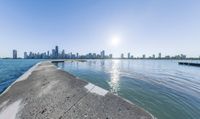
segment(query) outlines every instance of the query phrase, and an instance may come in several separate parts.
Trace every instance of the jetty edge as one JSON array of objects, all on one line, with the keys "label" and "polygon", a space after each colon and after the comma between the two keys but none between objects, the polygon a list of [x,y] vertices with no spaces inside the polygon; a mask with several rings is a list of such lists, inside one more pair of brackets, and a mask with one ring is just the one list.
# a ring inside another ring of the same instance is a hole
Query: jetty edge
[{"label": "jetty edge", "polygon": [[200,63],[196,63],[188,62],[178,62],[179,65],[183,65],[190,66],[200,67]]},{"label": "jetty edge", "polygon": [[5,92],[1,94],[0,99],[0,119],[44,119],[48,118],[59,119],[98,119],[96,118],[103,119],[156,119],[153,115],[143,109],[132,103],[97,86],[93,84],[80,79],[72,75],[65,71],[59,69],[50,61],[42,61],[34,66],[12,84]]}]

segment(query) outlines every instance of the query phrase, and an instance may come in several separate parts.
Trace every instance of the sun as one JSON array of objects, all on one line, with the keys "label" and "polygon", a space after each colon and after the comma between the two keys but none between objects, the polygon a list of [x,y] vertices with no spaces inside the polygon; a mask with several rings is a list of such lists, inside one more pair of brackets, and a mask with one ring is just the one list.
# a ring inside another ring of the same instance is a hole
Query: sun
[{"label": "sun", "polygon": [[120,43],[120,38],[115,36],[113,37],[112,37],[111,41],[111,45],[114,46],[118,46]]}]

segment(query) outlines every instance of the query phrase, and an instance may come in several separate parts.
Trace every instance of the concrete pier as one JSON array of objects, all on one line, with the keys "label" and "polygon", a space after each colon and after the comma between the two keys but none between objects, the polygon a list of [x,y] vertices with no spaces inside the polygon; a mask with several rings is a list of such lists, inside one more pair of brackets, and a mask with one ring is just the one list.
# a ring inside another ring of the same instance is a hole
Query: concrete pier
[{"label": "concrete pier", "polygon": [[4,93],[0,97],[0,119],[153,119],[154,117],[149,113],[145,111],[141,108],[117,96],[112,94],[105,90],[99,87],[85,81],[79,79],[71,75],[64,71],[60,70],[50,62],[42,62],[30,70],[26,73],[17,81]]},{"label": "concrete pier", "polygon": [[183,65],[192,66],[200,67],[200,63],[196,63],[184,62],[178,62],[179,65]]}]

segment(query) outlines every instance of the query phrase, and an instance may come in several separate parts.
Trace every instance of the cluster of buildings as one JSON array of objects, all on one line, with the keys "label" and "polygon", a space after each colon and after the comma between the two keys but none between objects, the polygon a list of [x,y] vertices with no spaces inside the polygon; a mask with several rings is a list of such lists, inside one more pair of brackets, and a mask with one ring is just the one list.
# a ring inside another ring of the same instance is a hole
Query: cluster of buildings
[{"label": "cluster of buildings", "polygon": [[[79,53],[74,54],[72,53],[65,53],[65,50],[59,51],[59,47],[57,46],[55,46],[55,47],[51,52],[49,51],[42,53],[24,52],[24,59],[111,59],[113,58],[112,54],[106,55],[104,50],[99,53],[100,54],[94,53],[89,53],[85,55],[79,55]],[[157,56],[154,54],[151,56],[146,57],[146,55],[144,54],[140,57],[134,57],[131,53],[127,53],[126,55],[122,53],[120,57],[120,59],[185,59],[187,58],[186,55],[182,54],[174,56],[164,56],[163,58],[161,53],[160,52]],[[13,59],[17,59],[17,50],[13,50]]]},{"label": "cluster of buildings", "polygon": [[144,55],[143,53],[142,57],[136,57],[139,59],[186,59],[187,58],[186,55],[182,54],[173,56],[168,56],[170,55],[164,56],[162,58],[162,54],[160,52],[156,58],[156,56],[154,53],[152,56],[146,57],[145,53]]},{"label": "cluster of buildings", "polygon": [[[60,51],[62,52],[59,51],[59,47],[57,46],[56,45],[54,50],[53,48],[51,52],[48,51],[43,53],[24,52],[24,59],[110,59],[112,58],[112,54],[106,55],[104,50],[100,52],[100,54],[93,53],[89,53],[85,55],[79,55],[79,53],[73,54],[72,52],[70,53],[65,53],[65,50]],[[14,53],[14,51],[17,51],[15,50],[13,50],[13,55]]]}]

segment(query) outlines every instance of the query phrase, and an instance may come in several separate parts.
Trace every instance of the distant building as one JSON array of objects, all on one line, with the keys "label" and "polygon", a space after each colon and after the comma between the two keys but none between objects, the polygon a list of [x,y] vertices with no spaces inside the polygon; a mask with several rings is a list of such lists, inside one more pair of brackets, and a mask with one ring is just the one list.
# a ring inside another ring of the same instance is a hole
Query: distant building
[{"label": "distant building", "polygon": [[153,53],[152,58],[155,59],[155,54],[154,55]]},{"label": "distant building", "polygon": [[129,60],[131,57],[129,52],[127,56]]},{"label": "distant building", "polygon": [[55,58],[58,58],[59,56],[59,49],[57,45],[55,48]]},{"label": "distant building", "polygon": [[76,53],[76,58],[79,58],[79,53]]},{"label": "distant building", "polygon": [[74,54],[71,53],[73,52],[69,53],[69,58],[72,59],[72,55]]},{"label": "distant building", "polygon": [[121,57],[121,59],[124,59],[124,54],[122,52]]},{"label": "distant building", "polygon": [[27,52],[24,52],[24,59],[27,59],[28,57],[28,56]]},{"label": "distant building", "polygon": [[180,55],[181,59],[186,59],[186,55],[182,54]]},{"label": "distant building", "polygon": [[89,53],[87,56],[88,59],[92,59],[92,53]]},{"label": "distant building", "polygon": [[170,56],[168,55],[164,57],[166,58],[164,59],[170,59]]},{"label": "distant building", "polygon": [[144,60],[146,57],[146,55],[144,53],[142,57]]},{"label": "distant building", "polygon": [[47,52],[47,56],[49,59],[50,54],[48,50]]},{"label": "distant building", "polygon": [[135,57],[132,55],[131,58],[132,59]]},{"label": "distant building", "polygon": [[159,52],[158,57],[160,60],[162,56],[161,57],[161,53],[160,54]]},{"label": "distant building", "polygon": [[55,49],[52,49],[52,57],[53,59],[56,58],[56,54]]},{"label": "distant building", "polygon": [[101,51],[100,55],[101,53],[101,58],[104,59],[105,57],[105,51],[103,51],[105,50]]},{"label": "distant building", "polygon": [[109,58],[112,59],[112,54],[109,54]]},{"label": "distant building", "polygon": [[17,50],[13,50],[13,59],[17,59]]},{"label": "distant building", "polygon": [[61,58],[64,59],[65,57],[65,50],[62,50]]}]

